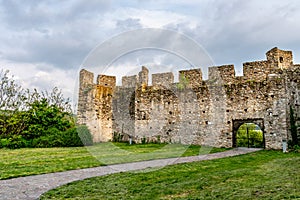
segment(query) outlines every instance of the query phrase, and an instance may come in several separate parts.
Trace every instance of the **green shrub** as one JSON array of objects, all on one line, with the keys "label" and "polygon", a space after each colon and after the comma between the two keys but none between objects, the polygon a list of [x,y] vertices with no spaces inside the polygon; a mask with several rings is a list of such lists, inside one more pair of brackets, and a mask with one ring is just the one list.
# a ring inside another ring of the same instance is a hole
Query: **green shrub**
[{"label": "green shrub", "polygon": [[55,133],[62,131],[62,132],[70,128],[74,125],[69,113],[64,112],[56,105],[50,105],[47,101],[47,99],[43,99],[40,101],[36,101],[32,103],[30,109],[25,113],[29,116],[30,116],[26,122],[27,123],[27,127],[23,132],[24,136],[28,139],[32,139],[37,138],[44,136],[50,135],[53,133],[48,133],[49,131]]},{"label": "green shrub", "polygon": [[32,147],[42,148],[51,147],[60,147],[64,146],[64,143],[61,137],[62,132],[55,128],[50,128],[42,133],[42,136],[35,138],[32,141]]},{"label": "green shrub", "polygon": [[88,126],[78,126],[77,129],[77,134],[81,140],[83,144],[83,145],[88,146],[93,145],[93,138],[90,132],[87,127]]},{"label": "green shrub", "polygon": [[28,141],[27,141],[20,135],[12,135],[11,137],[7,138],[2,138],[0,141],[0,148],[5,148],[14,149],[27,147]]},{"label": "green shrub", "polygon": [[146,144],[147,140],[146,142],[146,137],[143,137],[141,140],[142,145],[143,144]]},{"label": "green shrub", "polygon": [[79,126],[81,127],[76,128],[76,127],[66,130],[68,131],[63,132],[61,137],[62,137],[64,142],[64,146],[70,147],[83,146],[86,144],[92,145],[92,138],[90,141],[89,138],[90,134],[88,130],[83,127]]},{"label": "green shrub", "polygon": [[10,143],[10,139],[8,138],[4,138],[0,139],[0,148],[7,148],[9,143]]},{"label": "green shrub", "polygon": [[300,153],[300,146],[298,145],[294,145],[293,147],[293,151],[299,153]]},{"label": "green shrub", "polygon": [[12,149],[29,147],[32,148],[38,148],[61,147],[69,147],[86,146],[93,145],[93,140],[92,136],[90,132],[86,126],[74,126],[66,130],[62,131],[54,127],[49,128],[37,134],[41,135],[41,136],[30,139],[21,135],[16,135],[4,136],[0,137],[0,148],[7,148]]},{"label": "green shrub", "polygon": [[113,132],[113,137],[112,141],[115,142],[123,142],[123,135],[121,133],[117,132]]},{"label": "green shrub", "polygon": [[75,129],[75,121],[73,116],[69,99],[65,99],[61,91],[57,87],[53,88],[51,92],[45,91],[39,92],[36,88],[32,91],[28,89],[24,89],[16,83],[16,81],[9,75],[9,71],[0,70],[0,84],[1,88],[0,103],[0,148],[11,148],[11,149],[27,147],[46,147],[75,145],[78,146],[79,142],[78,135]]},{"label": "green shrub", "polygon": [[65,131],[60,131],[55,128],[50,129],[43,134],[45,135],[38,138],[33,139],[32,146],[35,147],[43,148],[52,147],[74,147],[88,145],[92,145],[93,143],[92,137],[89,131],[86,126],[78,126],[77,128],[75,127],[69,129]]}]

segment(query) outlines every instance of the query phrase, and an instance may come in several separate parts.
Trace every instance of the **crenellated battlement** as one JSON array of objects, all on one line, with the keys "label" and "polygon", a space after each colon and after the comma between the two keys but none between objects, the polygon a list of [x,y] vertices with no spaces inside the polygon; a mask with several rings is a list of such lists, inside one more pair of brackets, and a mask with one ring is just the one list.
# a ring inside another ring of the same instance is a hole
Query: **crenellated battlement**
[{"label": "crenellated battlement", "polygon": [[[124,141],[131,138],[137,143],[145,139],[149,142],[166,142],[174,142],[189,143],[189,139],[193,138],[192,143],[203,145],[221,146],[228,147],[236,146],[237,123],[241,121],[258,123],[262,126],[265,148],[281,149],[282,139],[291,139],[290,124],[290,108],[294,109],[295,116],[300,126],[300,64],[294,65],[292,52],[281,50],[276,47],[266,53],[266,60],[243,63],[243,76],[236,76],[234,65],[213,66],[208,68],[208,80],[203,80],[201,69],[179,70],[178,82],[174,82],[174,74],[170,72],[152,74],[152,85],[149,85],[149,71],[144,65],[139,73],[135,75],[122,77],[122,86],[116,86],[116,76],[98,75],[94,84],[94,74],[84,69],[80,71],[80,78],[78,108],[78,123],[87,125],[93,134],[95,142],[112,140],[113,133],[119,133]],[[215,139],[215,144],[210,142]]]},{"label": "crenellated battlement", "polygon": [[152,74],[152,85],[155,86],[162,86],[168,88],[172,87],[171,86],[174,82],[174,76],[172,72],[168,72],[166,73],[162,73]]},{"label": "crenellated battlement", "polygon": [[102,75],[98,75],[97,80],[97,85],[103,86],[110,87],[114,88],[116,85],[116,77],[114,76]]},{"label": "crenellated battlement", "polygon": [[[276,47],[266,53],[267,60],[247,62],[243,63],[243,76],[235,76],[235,69],[234,65],[230,65],[214,66],[208,68],[208,78],[207,82],[213,82],[217,81],[223,84],[230,84],[245,80],[262,81],[267,80],[269,74],[273,74],[280,73],[281,70],[292,68],[299,65],[293,65],[293,56],[291,51],[287,51],[281,50]],[[125,87],[126,88],[131,87],[148,86],[149,74],[149,70],[143,65],[141,70],[138,75],[128,76],[122,77],[122,83],[121,87]],[[179,82],[188,80],[189,87],[198,87],[202,85],[203,78],[201,68],[197,69],[183,70],[179,71]],[[152,86],[156,86],[160,85],[168,87],[174,83],[174,76],[172,72],[165,73],[152,74]],[[98,75],[96,84],[101,86],[114,87],[116,86],[116,76]],[[82,81],[79,82],[92,84],[94,75],[86,70],[82,70]]]},{"label": "crenellated battlement", "polygon": [[274,68],[286,69],[293,65],[293,58],[292,51],[289,51],[281,50],[276,47],[272,48],[274,49],[269,50],[266,54],[267,60],[271,65]]},{"label": "crenellated battlement", "polygon": [[198,87],[202,85],[202,79],[203,81],[202,73],[201,69],[192,69],[188,70],[183,70],[179,71],[179,83],[186,82],[188,83],[188,86],[193,87]]},{"label": "crenellated battlement", "polygon": [[235,72],[234,65],[224,65],[222,66],[209,67],[208,70],[208,81],[218,81],[222,84],[228,84],[233,83],[235,76]]},{"label": "crenellated battlement", "polygon": [[136,75],[132,75],[134,76],[123,76],[122,79],[122,87],[129,88],[131,88],[136,87],[136,86],[138,82],[138,76]]}]

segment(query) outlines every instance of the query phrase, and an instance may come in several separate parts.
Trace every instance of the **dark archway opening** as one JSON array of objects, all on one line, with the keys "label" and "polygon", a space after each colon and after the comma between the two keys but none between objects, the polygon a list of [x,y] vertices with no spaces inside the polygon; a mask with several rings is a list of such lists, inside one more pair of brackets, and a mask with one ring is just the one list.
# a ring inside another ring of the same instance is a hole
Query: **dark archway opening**
[{"label": "dark archway opening", "polygon": [[233,138],[233,147],[238,147],[259,148],[265,148],[264,125],[263,120],[263,119],[246,119],[242,120],[233,120],[233,135],[232,140]]}]

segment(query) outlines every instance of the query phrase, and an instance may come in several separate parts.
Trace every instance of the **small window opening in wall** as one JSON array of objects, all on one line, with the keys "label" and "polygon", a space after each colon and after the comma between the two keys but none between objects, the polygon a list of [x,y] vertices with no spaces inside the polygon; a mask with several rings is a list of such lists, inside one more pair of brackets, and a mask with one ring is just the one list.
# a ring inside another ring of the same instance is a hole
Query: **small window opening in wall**
[{"label": "small window opening in wall", "polygon": [[104,85],[107,86],[107,84]]},{"label": "small window opening in wall", "polygon": [[172,111],[169,111],[169,114],[172,115]]},{"label": "small window opening in wall", "polygon": [[247,112],[247,109],[244,109],[245,112]]},{"label": "small window opening in wall", "polygon": [[279,59],[280,63],[283,63],[283,57],[280,57]]},{"label": "small window opening in wall", "polygon": [[227,124],[230,124],[231,122],[232,121],[227,121]]},{"label": "small window opening in wall", "polygon": [[205,121],[205,124],[208,124],[208,121]]},{"label": "small window opening in wall", "polygon": [[202,112],[205,113],[205,111]]}]

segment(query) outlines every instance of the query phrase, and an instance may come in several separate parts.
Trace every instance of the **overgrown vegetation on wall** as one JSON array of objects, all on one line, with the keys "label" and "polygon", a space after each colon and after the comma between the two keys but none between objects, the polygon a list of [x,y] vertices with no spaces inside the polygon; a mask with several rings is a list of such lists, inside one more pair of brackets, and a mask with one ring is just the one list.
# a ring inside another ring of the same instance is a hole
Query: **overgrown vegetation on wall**
[{"label": "overgrown vegetation on wall", "polygon": [[294,147],[297,145],[300,146],[299,140],[298,138],[297,129],[295,116],[294,111],[291,105],[290,107],[290,123],[291,131],[292,141],[290,141],[291,146]]},{"label": "overgrown vegetation on wall", "polygon": [[181,90],[185,89],[188,85],[190,81],[189,81],[188,77],[186,77],[182,74],[180,74],[180,79],[178,84],[177,82],[177,87],[180,91]]},{"label": "overgrown vegetation on wall", "polygon": [[76,127],[69,100],[64,98],[60,90],[56,87],[50,92],[46,91],[38,92],[36,89],[32,91],[23,88],[17,84],[13,77],[10,76],[8,71],[0,71],[0,148],[11,148],[34,147],[58,147],[90,145],[92,144],[92,137],[86,126]]}]

